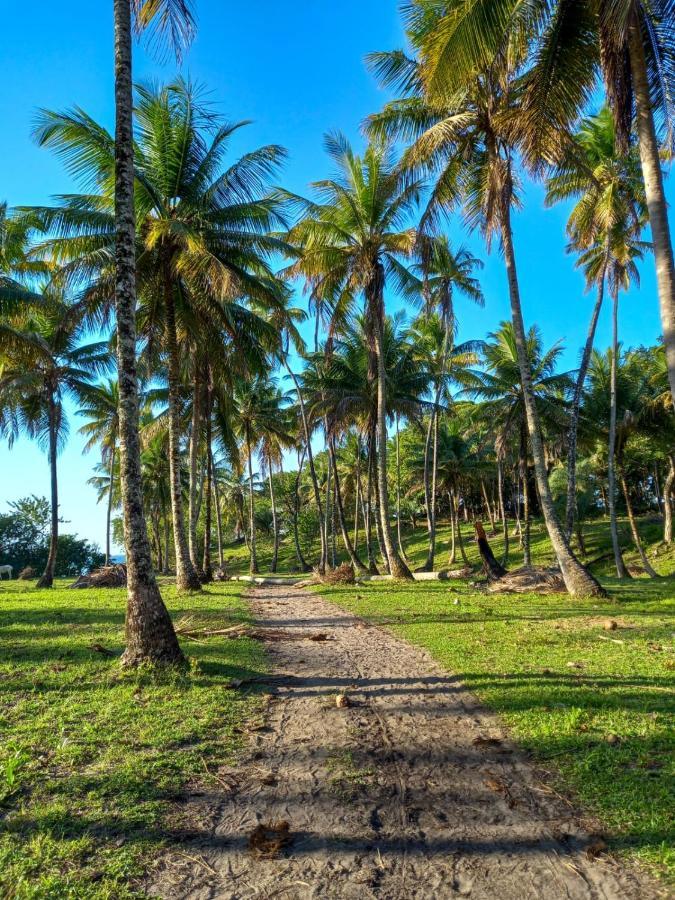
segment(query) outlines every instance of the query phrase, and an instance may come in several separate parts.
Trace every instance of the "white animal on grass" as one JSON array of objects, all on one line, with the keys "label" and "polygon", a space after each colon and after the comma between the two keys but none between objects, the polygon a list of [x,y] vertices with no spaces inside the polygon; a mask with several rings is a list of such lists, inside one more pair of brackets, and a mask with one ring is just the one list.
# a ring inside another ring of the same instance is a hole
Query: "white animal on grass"
[{"label": "white animal on grass", "polygon": [[0,565],[0,581],[6,574],[9,580],[11,580],[13,576],[13,567],[10,565]]}]

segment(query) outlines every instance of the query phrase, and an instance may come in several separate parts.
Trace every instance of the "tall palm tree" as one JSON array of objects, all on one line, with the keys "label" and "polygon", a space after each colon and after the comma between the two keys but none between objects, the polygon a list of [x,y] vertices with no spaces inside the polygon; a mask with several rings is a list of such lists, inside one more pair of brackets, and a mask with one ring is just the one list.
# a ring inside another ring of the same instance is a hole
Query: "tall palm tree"
[{"label": "tall palm tree", "polygon": [[566,526],[569,539],[573,531],[577,493],[576,486],[577,437],[580,405],[604,295],[607,273],[611,255],[611,233],[617,226],[639,233],[643,224],[645,207],[644,188],[640,174],[637,150],[632,141],[627,151],[617,147],[614,120],[608,108],[604,108],[600,113],[585,120],[547,182],[547,204],[572,198],[578,199],[568,221],[567,230],[570,240],[570,250],[583,251],[594,245],[605,246],[605,254],[600,267],[591,267],[592,277],[587,279],[587,287],[597,287],[596,298],[578,371],[572,401],[567,439],[568,444]]},{"label": "tall palm tree", "polygon": [[107,496],[105,565],[109,565],[111,554],[111,517],[113,504],[117,449],[119,437],[119,388],[117,380],[109,379],[101,383],[87,388],[83,393],[78,414],[90,420],[78,430],[87,438],[84,449],[86,453],[98,444],[101,449],[101,461],[107,467],[109,480]]},{"label": "tall palm tree", "polygon": [[414,172],[421,170],[433,173],[435,182],[422,223],[423,230],[435,227],[443,213],[460,203],[469,226],[480,226],[489,247],[493,236],[499,235],[505,264],[515,342],[521,376],[524,404],[538,490],[547,530],[568,591],[573,595],[601,595],[605,592],[589,571],[581,564],[572,551],[557,514],[550,489],[541,428],[527,355],[527,337],[523,317],[511,218],[513,206],[518,203],[513,134],[520,107],[511,58],[497,55],[485,73],[475,73],[451,97],[446,93],[437,98],[426,94],[425,78],[430,37],[441,16],[439,4],[424,4],[426,16],[411,17],[408,35],[421,60],[410,59],[400,52],[372,55],[371,65],[384,83],[404,91],[404,99],[387,105],[383,111],[369,120],[370,132],[412,141],[402,161]]},{"label": "tall palm tree", "polygon": [[409,289],[410,275],[401,261],[412,254],[416,240],[414,229],[404,227],[418,202],[421,184],[417,179],[403,179],[390,145],[380,141],[371,142],[362,158],[356,154],[342,134],[332,134],[325,139],[326,149],[337,169],[335,176],[314,185],[318,198],[317,203],[298,200],[304,215],[290,232],[289,240],[298,250],[299,258],[289,269],[290,274],[306,278],[312,301],[329,322],[329,336],[339,330],[358,296],[363,295],[371,362],[368,376],[377,387],[377,437],[378,441],[377,480],[379,495],[378,513],[384,545],[392,574],[398,578],[412,578],[395,545],[391,533],[387,477],[387,377],[383,347],[384,297],[387,281],[399,288]]},{"label": "tall palm tree", "polygon": [[47,448],[50,468],[51,514],[50,546],[45,569],[38,582],[38,587],[51,588],[57,559],[59,514],[57,456],[67,436],[68,426],[64,403],[67,397],[78,399],[91,385],[92,378],[109,368],[110,360],[105,342],[81,344],[82,329],[72,307],[61,297],[51,294],[40,311],[32,313],[5,333],[0,333],[0,390],[4,403],[0,411],[0,435],[5,435],[11,442],[22,430]]},{"label": "tall palm tree", "polygon": [[409,28],[419,36],[423,49],[425,90],[432,96],[446,96],[473,80],[477,72],[488,71],[496,58],[510,49],[528,46],[530,64],[523,78],[521,132],[525,151],[536,166],[543,156],[554,156],[594,90],[600,72],[617,126],[620,146],[626,146],[633,121],[636,129],[655,257],[660,309],[671,392],[675,403],[675,271],[659,145],[659,125],[666,144],[671,146],[675,116],[675,57],[672,51],[672,36],[675,25],[675,7],[670,0],[565,0],[519,3],[512,0],[489,0],[490,15],[485,14],[485,4],[467,0],[457,0],[441,5],[425,0],[414,0],[407,10]]}]

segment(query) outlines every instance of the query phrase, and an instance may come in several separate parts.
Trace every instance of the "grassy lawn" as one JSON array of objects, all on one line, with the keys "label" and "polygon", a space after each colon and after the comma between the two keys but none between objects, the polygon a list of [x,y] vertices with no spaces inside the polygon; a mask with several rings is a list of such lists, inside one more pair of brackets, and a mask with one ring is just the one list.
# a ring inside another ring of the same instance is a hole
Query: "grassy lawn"
[{"label": "grassy lawn", "polygon": [[[673,819],[675,811],[675,736],[672,717],[675,710],[675,656],[673,652],[675,581],[655,583],[642,579],[621,585],[607,581],[613,599],[609,602],[582,602],[559,596],[482,595],[463,582],[406,585],[383,583],[320,589],[329,599],[375,623],[383,624],[408,641],[426,648],[501,717],[515,736],[547,768],[557,773],[564,791],[572,790],[585,808],[603,821],[610,847],[646,864],[667,879],[675,878]],[[604,630],[609,620],[617,623],[616,630]]]},{"label": "grassy lawn", "polygon": [[[260,672],[264,666],[261,645],[247,638],[183,644],[191,663],[189,671],[181,675],[121,672],[117,659],[122,649],[125,592],[118,590],[66,590],[63,582],[50,592],[15,583],[0,585],[0,896],[13,900],[28,898],[123,898],[135,896],[131,886],[166,839],[179,818],[182,788],[190,781],[208,781],[208,773],[229,760],[238,747],[242,723],[257,712],[259,700],[246,689],[228,689],[229,679],[242,679]],[[202,596],[178,599],[170,586],[162,590],[175,620],[186,614],[196,623],[233,624],[248,618],[240,584],[210,586]],[[116,653],[113,658],[91,648],[95,643]]]}]

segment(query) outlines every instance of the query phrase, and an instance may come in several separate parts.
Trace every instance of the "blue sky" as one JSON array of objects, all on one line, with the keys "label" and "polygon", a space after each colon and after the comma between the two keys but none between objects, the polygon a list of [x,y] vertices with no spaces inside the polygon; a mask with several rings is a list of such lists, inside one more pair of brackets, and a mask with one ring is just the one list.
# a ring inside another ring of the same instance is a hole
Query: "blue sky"
[{"label": "blue sky", "polygon": [[[396,0],[297,0],[226,3],[221,0],[197,0],[199,34],[183,63],[182,71],[207,87],[215,104],[230,119],[253,119],[253,124],[241,132],[233,151],[238,152],[266,143],[281,143],[291,154],[282,179],[284,186],[305,194],[308,182],[324,177],[329,169],[322,149],[322,136],[328,129],[341,129],[358,145],[360,122],[386,99],[364,67],[363,56],[370,51],[402,46],[403,38]],[[91,4],[91,0],[72,0],[65,6],[49,0],[37,0],[30,4],[16,4],[3,15],[3,90],[0,94],[1,145],[0,198],[12,205],[46,203],[51,195],[74,188],[57,159],[31,141],[32,119],[39,106],[59,110],[77,104],[108,126],[113,120],[112,50],[112,2]],[[527,325],[538,322],[547,344],[562,339],[566,348],[564,364],[573,368],[587,328],[591,299],[584,294],[582,279],[564,250],[566,209],[544,209],[542,187],[528,184],[524,208],[515,218],[516,249]],[[69,530],[103,544],[105,514],[86,482],[97,459],[93,453],[83,458],[77,418],[72,416],[70,443],[60,458],[61,512]],[[483,311],[459,305],[460,339],[482,337],[509,314],[503,266],[496,248],[488,258],[478,236],[467,236],[458,224],[449,228],[453,242],[467,244],[487,262],[481,278],[487,301]],[[23,438],[10,450],[0,444],[0,512],[5,510],[7,501],[32,493],[48,496],[47,457]],[[653,343],[660,334],[653,262],[648,258],[642,266],[642,286],[624,298],[620,326],[626,344]],[[177,71],[174,63],[160,65],[137,48],[135,78],[169,80]],[[609,342],[609,316],[605,308],[598,335],[599,347]]]}]

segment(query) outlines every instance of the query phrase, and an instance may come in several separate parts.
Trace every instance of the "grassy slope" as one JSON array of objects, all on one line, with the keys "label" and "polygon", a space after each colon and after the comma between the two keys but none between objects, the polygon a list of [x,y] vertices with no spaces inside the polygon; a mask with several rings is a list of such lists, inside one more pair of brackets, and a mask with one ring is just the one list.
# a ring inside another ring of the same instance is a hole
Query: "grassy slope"
[{"label": "grassy slope", "polygon": [[[675,877],[673,814],[675,810],[675,743],[672,715],[675,710],[675,665],[672,640],[675,587],[672,580],[656,583],[641,579],[625,585],[607,584],[613,594],[611,602],[579,602],[561,596],[543,597],[480,594],[464,583],[373,584],[321,589],[332,600],[374,622],[388,625],[400,636],[427,649],[493,709],[497,711],[519,741],[559,775],[564,790],[573,789],[585,808],[603,820],[612,847],[648,864],[667,877]],[[619,627],[607,632],[602,625],[611,618]]]},{"label": "grassy slope", "polygon": [[[122,673],[115,659],[90,649],[96,642],[118,654],[122,649],[124,596],[123,590],[70,591],[61,583],[52,591],[41,591],[16,583],[0,586],[0,895],[9,898],[122,898],[133,895],[129,886],[167,836],[164,828],[179,807],[182,787],[190,780],[207,779],[206,767],[213,770],[237,749],[241,723],[256,712],[258,700],[244,690],[226,689],[230,678],[247,678],[264,667],[261,646],[250,639],[218,640],[184,645],[192,664],[187,674],[154,676],[149,673]],[[196,622],[234,623],[248,619],[240,585],[211,586],[202,596],[179,600],[170,586],[162,590],[175,619],[186,613]]]}]

